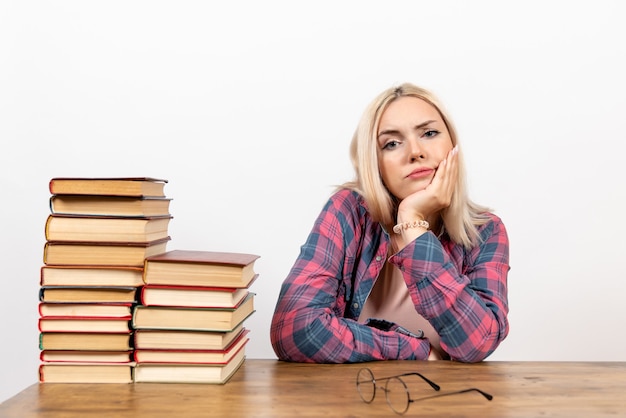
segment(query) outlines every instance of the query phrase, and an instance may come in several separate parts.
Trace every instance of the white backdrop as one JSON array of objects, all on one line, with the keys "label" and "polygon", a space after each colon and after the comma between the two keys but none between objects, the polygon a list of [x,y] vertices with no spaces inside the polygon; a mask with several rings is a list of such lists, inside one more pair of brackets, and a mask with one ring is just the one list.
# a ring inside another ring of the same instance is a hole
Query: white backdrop
[{"label": "white backdrop", "polygon": [[626,96],[625,7],[621,1],[329,1],[301,2],[279,1],[5,1],[0,4],[0,163],[1,223],[0,402],[38,380],[37,297],[49,195],[48,180],[56,176],[151,176],[169,179],[165,193],[173,199],[170,248],[259,253],[256,312],[247,322],[250,333],[249,358],[275,358],[269,342],[269,324],[280,286],[333,186],[351,178],[348,150],[350,138],[365,105],[382,89],[406,80],[437,92],[455,119],[468,168],[471,194],[476,201],[491,206],[507,225],[511,241],[510,304],[511,334],[490,360],[625,360],[624,239]]}]

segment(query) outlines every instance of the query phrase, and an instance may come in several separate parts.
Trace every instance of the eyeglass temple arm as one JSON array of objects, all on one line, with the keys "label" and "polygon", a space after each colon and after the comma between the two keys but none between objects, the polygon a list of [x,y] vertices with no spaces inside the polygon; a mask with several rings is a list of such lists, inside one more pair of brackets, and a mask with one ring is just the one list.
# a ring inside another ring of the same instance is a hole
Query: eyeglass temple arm
[{"label": "eyeglass temple arm", "polygon": [[426,382],[434,389],[438,392],[440,390],[440,386],[423,375],[417,372],[410,372],[402,374],[395,376],[393,377],[399,377],[410,376],[414,375],[418,376]]},{"label": "eyeglass temple arm", "polygon": [[481,390],[477,388],[470,388],[466,389],[452,392],[442,393],[428,396],[422,397],[415,399],[411,399],[408,401],[412,402],[420,400],[424,400],[428,399],[441,397],[450,395],[459,394],[475,391],[479,393],[483,396],[488,400],[490,401],[494,398],[493,397],[492,395]]}]

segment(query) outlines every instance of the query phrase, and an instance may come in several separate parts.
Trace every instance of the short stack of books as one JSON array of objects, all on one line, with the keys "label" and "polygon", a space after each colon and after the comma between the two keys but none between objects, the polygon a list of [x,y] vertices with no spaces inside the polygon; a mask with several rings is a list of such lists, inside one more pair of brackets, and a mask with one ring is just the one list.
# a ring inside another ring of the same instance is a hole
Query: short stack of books
[{"label": "short stack of books", "polygon": [[132,383],[133,354],[131,321],[139,290],[143,284],[143,269],[145,257],[166,253],[169,239],[168,229],[171,218],[169,210],[170,199],[163,194],[166,180],[143,177],[139,178],[53,178],[50,182],[50,213],[45,226],[44,264],[41,268],[39,317],[41,360],[39,382],[83,383]]},{"label": "short stack of books", "polygon": [[254,295],[248,288],[258,276],[254,270],[254,263],[259,256],[250,254],[205,251],[173,250],[160,255],[146,257],[143,274],[144,285],[140,292],[139,304],[134,308],[132,322],[134,333],[134,359],[136,364],[133,370],[134,382],[189,383],[205,383],[222,384],[227,382],[245,360],[245,346],[249,339],[243,322],[254,313]]}]

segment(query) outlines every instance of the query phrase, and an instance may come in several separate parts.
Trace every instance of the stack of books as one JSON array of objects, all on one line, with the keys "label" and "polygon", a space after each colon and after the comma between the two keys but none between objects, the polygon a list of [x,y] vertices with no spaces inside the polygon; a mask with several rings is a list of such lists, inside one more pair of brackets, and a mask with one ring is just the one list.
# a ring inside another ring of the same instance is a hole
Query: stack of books
[{"label": "stack of books", "polygon": [[258,276],[254,270],[254,264],[259,256],[251,254],[204,251],[174,250],[160,255],[146,257],[143,274],[144,285],[140,291],[139,304],[134,308],[132,322],[134,333],[134,361],[133,378],[135,382],[184,383],[203,383],[222,384],[227,382],[245,360],[245,350],[249,331],[243,324],[254,312],[254,294],[248,289]]},{"label": "stack of books", "polygon": [[85,383],[132,383],[133,354],[131,321],[133,309],[137,302],[139,290],[143,284],[143,265],[146,257],[165,253],[170,239],[168,232],[169,223],[172,218],[169,211],[170,200],[164,193],[165,180],[144,177],[140,178],[53,178],[49,183],[51,213],[46,221],[45,229],[44,264],[41,268],[39,303],[40,357],[40,382]]}]

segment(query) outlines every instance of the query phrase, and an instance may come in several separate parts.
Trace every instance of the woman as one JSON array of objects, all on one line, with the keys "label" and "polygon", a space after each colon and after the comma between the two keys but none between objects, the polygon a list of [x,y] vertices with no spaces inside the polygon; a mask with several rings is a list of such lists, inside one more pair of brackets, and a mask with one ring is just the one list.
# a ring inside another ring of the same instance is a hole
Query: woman
[{"label": "woman", "polygon": [[339,188],[326,203],[281,289],[271,326],[271,343],[279,359],[298,362],[336,363],[415,359],[448,359],[465,362],[478,362],[490,355],[508,334],[507,276],[509,269],[509,248],[507,232],[501,220],[486,208],[474,203],[467,197],[463,166],[456,133],[449,118],[437,100],[430,92],[408,83],[382,92],[364,112],[351,143],[351,156],[356,178]]}]

